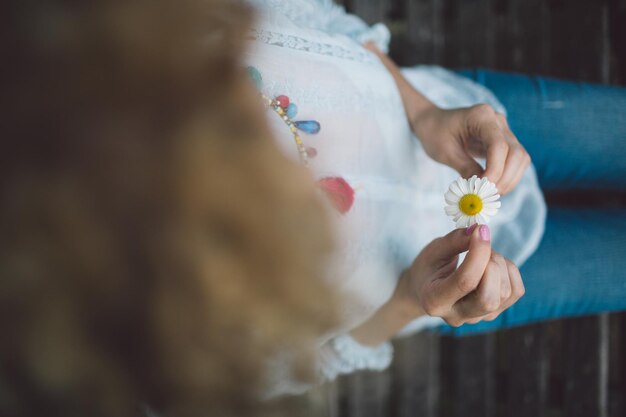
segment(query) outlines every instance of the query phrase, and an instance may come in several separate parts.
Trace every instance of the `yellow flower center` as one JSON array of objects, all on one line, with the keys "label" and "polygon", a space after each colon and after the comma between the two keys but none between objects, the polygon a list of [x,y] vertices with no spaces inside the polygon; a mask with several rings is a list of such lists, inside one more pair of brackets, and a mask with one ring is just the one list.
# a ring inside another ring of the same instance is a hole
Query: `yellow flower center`
[{"label": "yellow flower center", "polygon": [[472,216],[480,213],[483,207],[483,203],[481,199],[478,195],[474,194],[466,194],[460,199],[459,204],[459,208],[465,215]]}]

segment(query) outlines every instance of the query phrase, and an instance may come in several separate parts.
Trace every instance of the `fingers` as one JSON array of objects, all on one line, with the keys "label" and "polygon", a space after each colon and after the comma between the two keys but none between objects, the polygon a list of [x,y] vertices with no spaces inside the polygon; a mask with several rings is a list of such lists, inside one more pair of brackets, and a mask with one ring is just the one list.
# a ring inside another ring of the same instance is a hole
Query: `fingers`
[{"label": "fingers", "polygon": [[517,302],[525,293],[525,289],[521,275],[518,268],[510,261],[505,259],[507,269],[511,288],[511,292],[509,298],[503,304],[502,311],[508,308]]},{"label": "fingers", "polygon": [[[518,269],[511,261],[506,259],[497,253],[496,261],[499,265],[501,273],[506,277],[510,287],[510,291],[509,296],[505,299],[501,299],[501,304],[498,308],[487,313],[480,317],[473,317],[460,315],[452,320],[462,324],[463,323],[475,324],[481,321],[493,321],[504,311],[517,302],[525,294],[525,288],[520,274]],[[476,314],[481,311],[478,307],[474,306],[474,310],[471,314]],[[483,301],[482,307],[483,311],[487,311],[487,306]],[[463,313],[462,308],[457,310],[458,313]],[[503,294],[502,287],[501,288],[501,294]],[[467,306],[463,307],[467,310]],[[502,268],[504,265],[504,271]]]},{"label": "fingers", "polygon": [[508,155],[509,147],[503,132],[499,129],[495,123],[490,123],[481,127],[479,134],[486,147],[487,158],[486,161],[486,168],[483,176],[489,178],[490,181],[498,184],[505,170]]},{"label": "fingers", "polygon": [[[514,264],[496,252],[492,251],[488,226],[482,225],[473,228],[456,230],[434,241],[424,249],[415,262],[413,268],[417,268],[415,276],[420,276],[419,270],[424,271],[424,265],[428,265],[424,276],[432,276],[418,290],[420,307],[429,315],[440,317],[453,326],[459,326],[465,323],[476,323],[483,320],[493,320],[503,311],[515,303],[524,294],[524,288],[519,271]],[[457,255],[466,250],[467,254],[462,264],[455,270]]]},{"label": "fingers", "polygon": [[530,164],[530,156],[511,131],[504,115],[497,113],[488,105],[473,106],[468,114],[468,126],[471,134],[478,137],[486,150],[486,168],[482,176],[497,184],[499,193],[503,195],[515,188],[521,179],[525,170]]},{"label": "fingers", "polygon": [[457,302],[468,294],[477,289],[490,259],[491,253],[490,233],[488,226],[482,225],[474,229],[469,239],[469,250],[463,262],[454,274],[447,278],[435,281],[434,296],[438,299],[440,304],[452,306]]},{"label": "fingers", "polygon": [[504,131],[509,148],[504,170],[501,177],[497,182],[498,191],[502,194],[506,194],[516,187],[531,161],[530,157],[524,148],[510,130],[506,119],[503,114],[498,114],[497,116]]},{"label": "fingers", "polygon": [[447,261],[468,250],[470,244],[471,236],[467,233],[467,229],[456,229],[440,238],[434,240],[423,250],[428,252],[428,257],[434,261]]},{"label": "fingers", "polygon": [[492,253],[491,261],[496,263],[498,265],[500,280],[500,304],[497,309],[490,312],[480,318],[479,321],[493,321],[502,312],[515,302],[508,304],[509,301],[512,295],[511,284],[511,280],[507,265],[507,261],[503,256],[496,252]]},{"label": "fingers", "polygon": [[453,308],[448,317],[444,317],[448,323],[456,327],[466,323],[473,324],[483,321],[491,321],[495,319],[505,310],[513,305],[524,295],[525,289],[518,269],[514,264],[497,253],[493,252],[484,274],[477,289],[459,301]]},{"label": "fingers", "polygon": [[510,278],[507,267],[506,260],[503,256],[499,254],[494,252],[492,256],[492,260],[498,264],[500,271],[501,282],[500,293],[500,301],[503,305],[511,296],[512,291],[511,288]]},{"label": "fingers", "polygon": [[482,104],[472,107],[468,115],[468,126],[471,134],[475,135],[480,139],[486,150],[486,168],[483,176],[488,177],[491,182],[498,183],[504,172],[506,162],[509,148],[504,132],[494,110],[490,106]]},{"label": "fingers", "polygon": [[469,178],[474,175],[482,176],[483,168],[478,164],[474,158],[463,149],[459,147],[455,147],[448,152],[447,153],[447,159],[446,164],[456,170],[464,178]]},{"label": "fingers", "polygon": [[[488,225],[480,225],[473,230],[470,241],[469,250],[463,262],[457,270],[454,277],[456,281],[456,287],[462,292],[461,297],[476,289],[490,259],[491,253],[490,231]],[[457,300],[462,298],[458,296]]]},{"label": "fingers", "polygon": [[[476,290],[459,301],[454,307],[459,316],[465,318],[480,318],[485,315],[499,310],[501,305],[501,285],[502,281],[501,277],[502,273],[501,266],[496,262],[491,259],[487,266],[480,282]],[[508,272],[506,277],[508,281]]]},{"label": "fingers", "polygon": [[497,186],[499,193],[503,195],[510,191],[510,186],[515,178],[520,166],[522,166],[524,162],[524,156],[525,154],[520,144],[510,144],[504,171],[501,177],[497,182]]}]

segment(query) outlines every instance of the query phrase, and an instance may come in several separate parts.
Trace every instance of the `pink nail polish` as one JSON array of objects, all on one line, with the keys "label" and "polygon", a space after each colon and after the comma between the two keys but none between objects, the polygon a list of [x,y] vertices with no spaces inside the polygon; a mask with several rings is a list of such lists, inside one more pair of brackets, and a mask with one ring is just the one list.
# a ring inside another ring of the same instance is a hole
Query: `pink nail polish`
[{"label": "pink nail polish", "polygon": [[486,225],[481,225],[479,228],[479,233],[481,240],[486,241],[490,241],[490,230],[488,226]]},{"label": "pink nail polish", "polygon": [[474,231],[477,226],[477,224],[473,224],[473,225],[467,228],[466,231],[466,235],[471,235],[473,231]]}]

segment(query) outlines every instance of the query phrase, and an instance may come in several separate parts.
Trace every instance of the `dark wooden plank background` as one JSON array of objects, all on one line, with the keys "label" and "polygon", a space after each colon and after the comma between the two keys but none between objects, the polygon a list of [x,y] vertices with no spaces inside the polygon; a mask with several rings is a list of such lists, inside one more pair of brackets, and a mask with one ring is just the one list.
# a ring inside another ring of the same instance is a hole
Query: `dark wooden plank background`
[{"label": "dark wooden plank background", "polygon": [[344,7],[371,23],[384,21],[392,31],[391,55],[400,65],[437,64],[449,67],[484,67],[590,81],[626,84],[626,2],[622,0],[360,0],[343,0]]},{"label": "dark wooden plank background", "polygon": [[[457,338],[426,332],[395,342],[396,355],[392,367],[383,373],[363,372],[342,378],[311,393],[305,403],[311,407],[311,415],[326,415],[334,417],[449,417],[500,416],[565,417],[582,416],[615,417],[626,416],[626,313],[563,320],[531,325],[486,335]],[[626,0],[343,0],[344,6],[370,23],[385,22],[393,33],[390,55],[401,65],[437,64],[449,67],[483,67],[596,82],[626,84]]]}]

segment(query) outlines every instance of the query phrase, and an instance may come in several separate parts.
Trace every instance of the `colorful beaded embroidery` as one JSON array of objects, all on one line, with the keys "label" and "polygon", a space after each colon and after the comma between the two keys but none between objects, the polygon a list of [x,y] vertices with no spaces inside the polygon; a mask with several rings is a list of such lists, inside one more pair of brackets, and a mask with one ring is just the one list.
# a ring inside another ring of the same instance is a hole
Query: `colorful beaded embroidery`
[{"label": "colorful beaded embroidery", "polygon": [[299,131],[314,135],[320,132],[321,128],[320,123],[314,120],[294,121],[293,118],[297,116],[298,109],[297,104],[290,102],[290,98],[285,95],[280,95],[273,99],[265,95],[261,92],[262,84],[262,77],[259,71],[255,68],[250,66],[247,69],[251,79],[253,80],[262,98],[268,107],[272,109],[284,122],[290,130],[297,148],[301,162],[308,167],[308,159],[316,157],[317,153],[315,148],[305,146],[299,134]]},{"label": "colorful beaded embroidery", "polygon": [[[274,111],[283,121],[290,130],[297,148],[300,160],[307,167],[309,163],[309,158],[313,158],[318,154],[315,148],[305,146],[299,134],[299,131],[314,135],[320,132],[321,126],[318,121],[312,120],[297,121],[293,120],[297,116],[298,109],[297,105],[291,102],[288,96],[284,95],[280,95],[273,99],[263,94],[262,89],[263,81],[260,72],[255,68],[251,66],[246,69],[250,77],[256,86],[258,91],[266,105]],[[317,181],[317,185],[326,195],[331,203],[339,212],[343,214],[350,210],[354,202],[354,191],[350,185],[341,177],[325,177]]]}]

